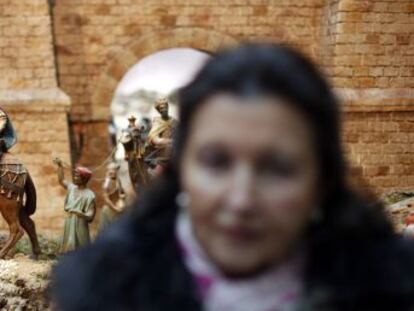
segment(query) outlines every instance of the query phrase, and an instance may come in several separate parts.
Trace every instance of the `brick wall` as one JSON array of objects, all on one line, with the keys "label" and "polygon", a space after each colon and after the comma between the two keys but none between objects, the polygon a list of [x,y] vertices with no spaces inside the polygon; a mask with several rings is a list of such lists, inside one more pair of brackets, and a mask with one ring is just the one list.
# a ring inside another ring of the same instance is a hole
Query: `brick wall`
[{"label": "brick wall", "polygon": [[348,153],[350,159],[353,164],[353,173],[373,185],[378,193],[383,193],[388,191],[393,188],[413,190],[414,185],[414,111],[407,112],[402,111],[400,112],[378,112],[348,113],[344,115],[346,119],[344,133],[344,140],[347,144]]},{"label": "brick wall", "polygon": [[[395,167],[401,159],[397,151],[386,145],[395,143],[381,140],[365,144],[371,130],[367,127],[365,131],[357,130],[362,136],[355,139],[353,124],[363,125],[367,116],[390,121],[395,110],[402,116],[411,114],[414,95],[406,91],[414,84],[414,48],[414,24],[413,3],[409,0],[310,0],[290,1],[236,0],[223,2],[218,0],[196,1],[141,1],[129,0],[57,1],[53,10],[59,69],[59,80],[63,89],[70,95],[73,102],[71,117],[75,126],[82,125],[84,131],[94,136],[84,150],[91,158],[85,155],[82,160],[92,165],[104,159],[108,152],[106,136],[96,137],[91,120],[102,123],[102,130],[107,119],[108,109],[115,87],[130,66],[150,52],[194,42],[194,47],[213,52],[222,45],[213,43],[213,50],[209,47],[211,40],[190,31],[201,29],[232,37],[237,41],[258,40],[286,42],[300,49],[322,65],[334,86],[346,94],[355,94],[352,98],[341,96],[346,114],[344,139],[353,170],[353,175],[365,178],[377,191],[384,191],[396,187],[411,187],[408,178],[402,178],[397,183],[394,169],[382,169],[381,177],[369,175],[374,171],[372,164],[381,167]],[[395,153],[381,159],[381,163],[371,164],[374,148]],[[177,40],[170,39],[171,35],[161,33],[181,29]],[[378,128],[371,133],[377,136]],[[93,144],[101,146],[98,151]],[[372,92],[377,92],[372,101]],[[403,148],[406,142],[400,142]]]},{"label": "brick wall", "polygon": [[361,0],[330,0],[327,5],[324,12],[324,26],[322,32],[322,41],[327,47],[322,58],[327,71],[336,87],[357,88],[414,88],[414,3],[409,0],[375,1]]},{"label": "brick wall", "polygon": [[388,192],[394,189],[414,189],[413,173],[410,166],[414,129],[411,125],[413,121],[414,95],[411,89],[414,85],[414,2],[407,0],[382,0],[374,1],[352,0],[329,0],[324,7],[321,28],[321,45],[319,59],[325,71],[329,76],[333,85],[337,88],[344,108],[344,140],[349,160],[352,166],[351,172],[354,178],[369,185],[378,193]]},{"label": "brick wall", "polygon": [[97,85],[98,77],[110,60],[111,50],[121,47],[126,47],[134,41],[149,33],[174,28],[196,28],[200,27],[220,32],[244,40],[290,41],[312,55],[317,53],[322,0],[272,1],[258,0],[254,1],[238,0],[221,1],[217,0],[200,1],[196,0],[190,1],[181,0],[173,1],[162,0],[150,1],[120,0],[99,0],[97,1],[57,1],[53,11],[57,46],[57,56],[59,67],[59,80],[62,88],[72,99],[72,115],[73,120],[88,119],[91,113],[91,97]]},{"label": "brick wall", "polygon": [[395,189],[414,190],[414,184],[414,128],[414,113],[413,109],[414,97],[414,91],[410,89],[379,89],[357,90],[342,89],[338,92],[344,103],[343,138],[349,160],[352,165],[352,174],[358,181],[371,186],[379,195]]},{"label": "brick wall", "polygon": [[[219,48],[223,39],[213,33],[234,37],[238,40],[258,40],[290,42],[313,56],[318,53],[318,42],[322,0],[300,0],[293,3],[287,0],[279,1],[275,5],[263,0],[253,1],[190,1],[117,1],[100,0],[96,1],[56,1],[53,11],[53,16],[60,87],[70,96],[72,101],[71,118],[73,127],[85,137],[83,154],[78,162],[93,167],[102,162],[109,152],[106,124],[113,91],[127,69],[145,56],[146,50],[154,52],[165,47],[176,47],[164,43],[172,36],[153,36],[143,44],[141,38],[173,29],[183,29],[175,42],[177,46],[185,40],[197,48],[214,52],[215,48]],[[212,32],[209,39],[205,35],[191,34],[192,30],[201,28]],[[99,177],[91,183],[94,190],[100,191]],[[192,36],[189,40],[186,35]]]},{"label": "brick wall", "polygon": [[46,0],[2,0],[0,6],[0,89],[48,88],[56,87],[54,56],[52,46],[52,37],[50,29],[50,19],[48,7]]}]

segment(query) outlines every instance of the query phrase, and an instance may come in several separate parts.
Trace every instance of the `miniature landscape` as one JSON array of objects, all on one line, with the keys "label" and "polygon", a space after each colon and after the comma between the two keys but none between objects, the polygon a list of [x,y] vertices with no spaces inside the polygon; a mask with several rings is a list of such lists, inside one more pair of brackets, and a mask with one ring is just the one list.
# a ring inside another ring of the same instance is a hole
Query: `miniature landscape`
[{"label": "miniature landscape", "polygon": [[[39,235],[39,241],[42,252],[38,260],[31,260],[31,254],[30,243],[27,237],[21,239],[6,259],[0,260],[0,310],[25,310],[29,311],[42,310],[50,310],[49,301],[47,297],[47,293],[49,274],[54,263],[56,263],[58,248],[58,241],[51,239],[47,239]],[[6,236],[2,234],[0,240],[4,240]]]}]

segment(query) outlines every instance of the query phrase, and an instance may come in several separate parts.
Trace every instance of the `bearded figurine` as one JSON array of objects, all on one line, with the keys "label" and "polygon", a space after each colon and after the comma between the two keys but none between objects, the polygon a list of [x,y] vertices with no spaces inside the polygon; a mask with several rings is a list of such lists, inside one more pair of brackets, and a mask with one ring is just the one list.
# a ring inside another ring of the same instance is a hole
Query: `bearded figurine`
[{"label": "bearded figurine", "polygon": [[153,168],[158,169],[155,167],[159,166],[164,167],[168,161],[171,155],[172,143],[173,134],[178,122],[174,118],[169,115],[169,104],[166,98],[160,98],[155,103],[155,108],[160,116],[154,118],[152,122],[152,127],[148,135],[148,143],[152,151],[150,157],[149,161],[148,161]]},{"label": "bearded figurine", "polygon": [[90,243],[89,223],[94,219],[95,213],[95,193],[87,187],[89,181],[92,176],[92,172],[87,167],[77,167],[74,172],[73,177],[73,182],[66,181],[64,178],[64,173],[62,161],[58,158],[53,161],[58,166],[58,178],[60,185],[68,191],[65,199],[64,208],[66,215],[64,226],[64,231],[60,250],[62,253],[74,250]]},{"label": "bearded figurine", "polygon": [[113,162],[108,165],[105,180],[103,184],[103,196],[105,203],[101,211],[100,224],[100,232],[104,229],[120,215],[123,211],[126,205],[126,196],[119,177],[118,175],[120,167],[118,163]]}]

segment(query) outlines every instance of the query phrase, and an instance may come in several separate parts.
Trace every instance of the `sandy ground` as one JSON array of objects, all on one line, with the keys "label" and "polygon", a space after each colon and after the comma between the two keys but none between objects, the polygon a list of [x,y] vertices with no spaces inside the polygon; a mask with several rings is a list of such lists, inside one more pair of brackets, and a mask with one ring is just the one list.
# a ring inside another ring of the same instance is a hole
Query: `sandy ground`
[{"label": "sandy ground", "polygon": [[[12,311],[31,311],[50,310],[46,293],[50,271],[52,266],[56,261],[56,255],[58,247],[58,242],[54,239],[46,238],[42,236],[38,236],[42,253],[39,260],[33,260],[29,257],[31,253],[31,245],[26,235],[17,244],[15,248],[8,255],[5,260],[0,260],[0,311]],[[5,241],[6,235],[0,234],[0,245]]]},{"label": "sandy ground", "polygon": [[51,267],[54,261],[33,261],[26,255],[20,254],[16,254],[13,259],[0,260],[0,310],[11,310],[15,311],[22,310],[50,310],[48,304],[46,297],[46,292],[49,274]]}]

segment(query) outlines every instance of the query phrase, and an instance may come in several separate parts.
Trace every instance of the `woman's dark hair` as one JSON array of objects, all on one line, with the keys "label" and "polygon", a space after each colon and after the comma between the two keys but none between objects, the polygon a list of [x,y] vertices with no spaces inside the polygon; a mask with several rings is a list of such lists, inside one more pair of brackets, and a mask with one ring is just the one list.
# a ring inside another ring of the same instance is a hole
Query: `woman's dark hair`
[{"label": "woman's dark hair", "polygon": [[[192,119],[199,108],[210,96],[223,92],[243,97],[270,95],[283,98],[303,114],[313,129],[322,182],[320,186],[324,188],[326,194],[321,205],[322,217],[319,222],[311,225],[307,234],[308,253],[307,284],[312,287],[315,282],[330,283],[337,283],[338,287],[344,286],[343,279],[347,279],[346,271],[341,264],[346,258],[345,254],[363,254],[370,244],[393,236],[392,228],[379,207],[366,201],[355,194],[347,183],[347,169],[341,142],[340,129],[340,113],[337,100],[327,82],[319,71],[308,59],[289,47],[276,44],[247,44],[237,48],[219,53],[207,62],[192,82],[179,92],[180,104],[179,124],[175,134],[175,141],[173,158],[164,178],[162,187],[158,186],[146,200],[158,201],[163,197],[172,201],[179,190],[179,161],[189,133]],[[152,204],[146,204],[150,209]],[[345,294],[348,289],[343,289]]]}]

